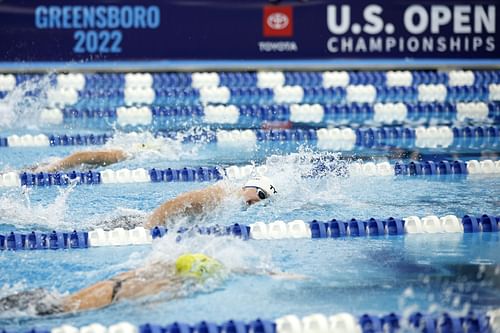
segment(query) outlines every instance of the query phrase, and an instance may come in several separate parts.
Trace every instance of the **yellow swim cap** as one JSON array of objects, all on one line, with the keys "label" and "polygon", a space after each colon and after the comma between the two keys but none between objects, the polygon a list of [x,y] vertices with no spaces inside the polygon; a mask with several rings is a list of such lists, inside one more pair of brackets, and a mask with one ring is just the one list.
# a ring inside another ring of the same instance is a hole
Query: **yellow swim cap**
[{"label": "yellow swim cap", "polygon": [[175,263],[177,273],[181,275],[193,277],[199,279],[207,278],[214,275],[218,271],[222,268],[222,264],[218,261],[206,255],[199,253],[194,254],[190,253],[182,255],[178,257]]}]

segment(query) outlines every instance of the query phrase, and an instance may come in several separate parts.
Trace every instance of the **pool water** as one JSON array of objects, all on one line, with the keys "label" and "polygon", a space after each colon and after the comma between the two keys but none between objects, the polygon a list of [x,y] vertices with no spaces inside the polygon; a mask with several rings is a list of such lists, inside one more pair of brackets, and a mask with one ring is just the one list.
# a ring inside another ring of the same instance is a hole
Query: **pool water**
[{"label": "pool water", "polygon": [[[463,315],[470,310],[485,311],[500,308],[500,238],[498,233],[450,234],[445,233],[329,239],[245,240],[229,237],[198,236],[186,237],[179,242],[173,234],[154,241],[152,245],[45,251],[0,251],[0,297],[24,290],[43,288],[54,294],[68,294],[118,273],[160,260],[171,261],[184,252],[204,252],[215,257],[231,269],[272,270],[306,275],[304,280],[275,279],[267,275],[234,273],[192,290],[186,290],[185,297],[176,300],[166,293],[134,300],[119,302],[103,309],[45,317],[34,316],[30,313],[0,313],[0,326],[7,330],[20,331],[35,327],[51,328],[66,323],[79,327],[97,322],[106,326],[124,320],[137,325],[148,322],[166,324],[175,321],[193,323],[205,320],[220,322],[231,319],[250,320],[257,318],[273,319],[289,314],[302,316],[314,313],[332,314],[341,312],[383,314],[395,312],[405,315],[415,311],[430,312],[449,311]],[[266,143],[250,149],[221,147],[205,143],[183,143],[178,140],[165,140],[160,153],[144,153],[108,168],[177,168],[194,166],[266,165],[279,193],[271,202],[247,207],[230,198],[217,209],[200,219],[178,222],[185,225],[204,225],[302,220],[359,219],[437,215],[500,215],[500,178],[492,175],[396,177],[347,176],[343,170],[355,160],[395,162],[417,157],[427,160],[496,158],[500,150],[497,138],[484,147],[432,148],[398,147],[358,147],[356,151],[332,152],[319,151],[313,144]],[[12,231],[91,230],[97,227],[112,228],[120,226],[116,219],[122,216],[131,216],[130,223],[139,225],[145,221],[148,213],[165,201],[187,191],[206,187],[208,182],[148,183],[85,185],[73,187],[0,188],[0,234]],[[83,149],[98,149],[98,146],[81,147],[60,146],[39,148],[0,148],[0,171],[18,170]],[[335,172],[313,177],[307,177],[318,159],[323,159]],[[10,124],[1,135],[41,132],[36,123],[20,128]],[[82,133],[81,128],[60,126],[60,133]],[[144,134],[151,141],[155,129],[148,129]],[[111,142],[105,147],[120,147],[120,142]],[[145,136],[139,137],[125,143],[141,142]]]}]

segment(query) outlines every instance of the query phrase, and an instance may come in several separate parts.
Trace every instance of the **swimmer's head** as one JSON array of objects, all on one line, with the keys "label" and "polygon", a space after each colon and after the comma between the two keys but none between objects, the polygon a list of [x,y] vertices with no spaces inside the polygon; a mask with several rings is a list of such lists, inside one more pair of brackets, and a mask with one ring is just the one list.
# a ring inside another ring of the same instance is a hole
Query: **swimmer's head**
[{"label": "swimmer's head", "polygon": [[247,204],[250,205],[260,201],[268,198],[277,193],[277,191],[270,178],[262,176],[251,178],[243,187],[243,196]]},{"label": "swimmer's head", "polygon": [[203,280],[212,277],[219,272],[220,272],[223,267],[221,263],[215,259],[203,254],[199,253],[191,254],[193,253],[188,253],[182,255],[178,257],[175,263],[177,273],[182,276],[191,277],[199,280]]}]

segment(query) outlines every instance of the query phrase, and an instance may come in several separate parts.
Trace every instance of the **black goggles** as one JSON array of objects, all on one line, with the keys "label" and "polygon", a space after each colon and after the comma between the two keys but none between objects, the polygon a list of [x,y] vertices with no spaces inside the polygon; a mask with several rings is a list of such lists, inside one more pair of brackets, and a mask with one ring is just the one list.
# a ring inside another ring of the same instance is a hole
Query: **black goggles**
[{"label": "black goggles", "polygon": [[263,200],[267,198],[268,198],[268,196],[266,192],[259,188],[256,188],[256,192],[258,196],[261,200]]}]

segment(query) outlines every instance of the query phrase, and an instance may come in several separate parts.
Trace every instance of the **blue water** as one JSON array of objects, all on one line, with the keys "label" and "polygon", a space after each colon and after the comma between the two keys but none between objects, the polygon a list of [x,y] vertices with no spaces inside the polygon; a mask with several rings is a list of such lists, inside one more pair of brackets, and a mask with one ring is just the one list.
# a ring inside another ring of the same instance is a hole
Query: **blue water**
[{"label": "blue water", "polygon": [[[152,247],[157,256],[171,257],[170,251],[177,252],[179,247],[188,248],[209,242],[218,242],[217,246],[222,250],[221,260],[243,259],[257,261],[270,255],[272,268],[309,275],[306,281],[290,281],[274,280],[266,276],[232,275],[203,292],[191,293],[187,298],[170,301],[159,299],[150,305],[147,299],[122,302],[101,310],[47,318],[31,318],[1,319],[0,325],[18,329],[33,326],[54,326],[69,321],[79,327],[96,321],[108,325],[125,318],[132,323],[154,322],[164,324],[177,320],[193,323],[208,318],[219,322],[233,318],[249,320],[259,317],[272,319],[287,314],[307,315],[311,313],[327,313],[348,312],[358,314],[366,312],[380,314],[395,311],[402,312],[410,310],[431,311],[455,311],[460,313],[471,308],[478,310],[488,310],[499,306],[498,263],[500,259],[498,252],[499,241],[498,234],[440,234],[369,239],[254,241],[236,241],[205,239],[181,246],[170,239],[163,239]],[[107,278],[120,271],[140,265],[141,258],[151,256],[151,247],[100,248],[87,250],[3,253],[1,259],[4,283],[14,285],[22,280],[22,287],[41,287],[66,292],[76,291],[82,286]],[[228,251],[234,252],[230,257]]]},{"label": "blue water", "polygon": [[[333,314],[339,312],[384,314],[389,312],[408,313],[412,311],[450,311],[462,314],[469,310],[485,311],[500,308],[500,238],[498,233],[477,234],[434,234],[310,240],[243,241],[235,238],[199,236],[176,242],[175,237],[166,237],[155,241],[152,246],[133,246],[50,251],[0,251],[0,298],[14,292],[41,287],[55,294],[68,294],[124,271],[140,267],[158,260],[171,261],[184,251],[204,252],[215,257],[231,269],[266,269],[306,275],[306,280],[277,280],[265,275],[231,273],[224,279],[213,281],[197,290],[186,290],[185,298],[172,300],[165,293],[132,301],[123,301],[103,309],[48,317],[33,317],[28,313],[0,314],[0,326],[10,330],[25,330],[33,326],[48,328],[67,323],[80,327],[95,322],[108,325],[125,320],[135,324],[150,322],[165,324],[175,321],[197,322],[203,320],[223,321],[231,319],[250,320],[260,317],[272,319],[288,314],[305,315],[313,313]],[[234,200],[228,200],[219,208],[200,219],[180,223],[204,225],[302,220],[360,219],[454,214],[458,216],[487,214],[500,215],[500,178],[493,175],[441,177],[348,177],[330,174],[320,178],[303,178],[314,167],[309,160],[325,156],[331,165],[343,170],[350,162],[359,158],[370,161],[422,159],[498,159],[499,139],[484,145],[464,145],[446,149],[419,149],[403,146],[362,147],[336,155],[316,151],[314,144],[262,143],[256,149],[222,148],[214,144],[166,142],[160,154],[144,154],[109,167],[115,170],[122,168],[176,168],[188,166],[226,166],[253,163],[266,165],[280,194],[271,202],[246,208]],[[205,187],[210,183],[139,183],[68,187],[0,188],[0,232],[40,230],[90,230],[96,227],[112,228],[117,226],[116,217],[131,216],[132,223],[141,224],[149,212],[166,200],[188,191]],[[96,149],[100,147],[54,147],[50,148],[0,148],[0,172],[18,170],[83,149]],[[34,124],[20,128],[13,126],[3,129],[0,136],[29,133],[82,133],[81,128],[73,128],[72,124],[41,130]],[[111,123],[101,127],[90,127],[89,134],[112,128]]]},{"label": "blue water", "polygon": [[[55,293],[70,293],[122,271],[139,267],[157,258],[169,261],[182,252],[204,250],[231,267],[265,266],[273,269],[308,275],[306,281],[282,281],[263,276],[233,274],[202,291],[189,292],[186,299],[168,300],[167,295],[122,302],[101,310],[43,318],[20,316],[0,319],[0,325],[10,329],[23,329],[34,326],[51,327],[70,321],[73,325],[81,326],[94,322],[112,324],[125,318],[132,323],[154,322],[164,324],[177,320],[193,323],[205,319],[221,321],[233,318],[247,320],[262,317],[272,319],[291,313],[297,314],[350,312],[354,314],[444,310],[462,313],[468,309],[487,310],[500,307],[500,269],[499,234],[446,234],[315,240],[243,241],[236,239],[199,237],[178,243],[172,238],[161,239],[152,246],[138,246],[58,251],[14,252],[6,251],[0,252],[0,264],[2,268],[1,295],[5,296],[15,290],[42,287]],[[236,202],[230,202],[196,223],[206,225],[301,219],[305,220],[320,219],[377,218],[456,214],[499,214],[500,179],[492,176],[475,176],[452,178],[343,177],[329,176],[319,179],[300,178],[296,172],[305,166],[301,163],[286,163],[290,156],[273,156],[263,162],[276,169],[274,178],[280,191],[280,199],[266,206],[256,205],[244,210]],[[146,183],[85,186],[67,188],[49,187],[32,189],[26,196],[21,189],[2,189],[0,193],[0,232],[13,230],[90,229],[95,226],[114,227],[106,221],[121,215],[138,215],[137,220],[166,200],[186,191],[204,187],[208,183]],[[25,152],[24,159],[33,161],[42,156]],[[130,162],[123,162],[112,168],[131,167]],[[15,214],[5,213],[13,209]]]}]

